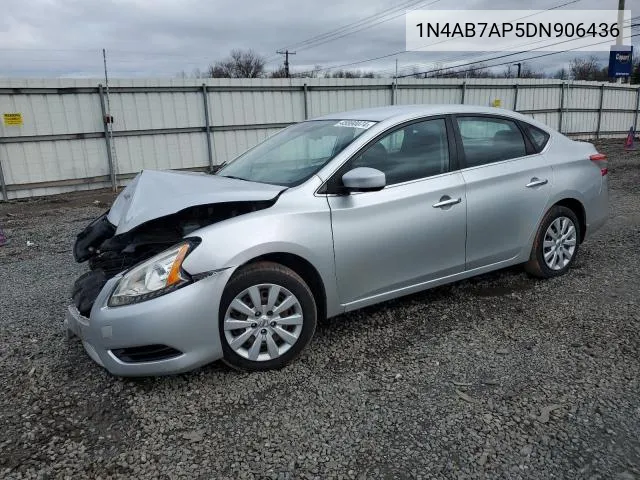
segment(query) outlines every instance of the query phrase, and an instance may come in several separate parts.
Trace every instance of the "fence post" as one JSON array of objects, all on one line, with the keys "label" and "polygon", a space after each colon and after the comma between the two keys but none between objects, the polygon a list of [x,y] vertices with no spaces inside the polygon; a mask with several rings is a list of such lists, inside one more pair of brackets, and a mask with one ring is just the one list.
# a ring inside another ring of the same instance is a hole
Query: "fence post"
[{"label": "fence post", "polygon": [[394,80],[390,86],[391,88],[391,105],[395,105],[396,103],[396,80]]},{"label": "fence post", "polygon": [[635,109],[633,125],[634,131],[637,131],[638,113],[639,115],[640,105],[640,87],[638,87],[636,97],[636,105]]},{"label": "fence post", "polygon": [[209,113],[208,94],[207,89],[207,85],[203,83],[202,86],[203,102],[205,118],[205,128],[207,144],[208,162],[210,170],[213,170],[214,165],[213,162],[213,148],[211,138],[210,120]]},{"label": "fence post", "polygon": [[5,182],[4,173],[3,175],[2,161],[0,157],[0,187],[2,194],[2,196],[3,200],[7,201],[9,200],[7,191],[7,187]]},{"label": "fence post", "polygon": [[598,139],[600,135],[602,111],[603,107],[604,89],[605,86],[603,82],[600,88],[600,95],[598,113],[597,124],[596,135],[596,139]]},{"label": "fence post", "polygon": [[110,180],[112,187],[114,193],[117,189],[115,173],[113,162],[111,143],[110,135],[109,135],[107,119],[107,113],[105,104],[104,89],[102,84],[98,84],[98,91],[100,100],[102,115],[102,121],[104,130],[105,142],[106,146]]},{"label": "fence post", "polygon": [[466,83],[467,82],[463,81],[461,87],[461,104],[463,104],[464,106],[465,101],[466,87]]},{"label": "fence post", "polygon": [[561,134],[563,131],[563,118],[565,99],[565,83],[564,81],[560,83],[561,90],[560,95],[560,102],[559,123],[558,130]]},{"label": "fence post", "polygon": [[309,118],[308,113],[308,87],[306,83],[304,83],[303,88],[303,92],[304,112],[304,119],[306,120]]},{"label": "fence post", "polygon": [[517,82],[514,86],[514,97],[513,110],[514,112],[517,111],[518,92],[518,86]]}]

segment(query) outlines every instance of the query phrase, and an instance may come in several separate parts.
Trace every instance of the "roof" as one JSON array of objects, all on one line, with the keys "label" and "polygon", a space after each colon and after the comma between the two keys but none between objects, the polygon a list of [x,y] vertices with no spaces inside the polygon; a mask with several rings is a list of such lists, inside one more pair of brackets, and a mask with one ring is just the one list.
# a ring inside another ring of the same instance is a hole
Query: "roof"
[{"label": "roof", "polygon": [[472,105],[450,104],[426,104],[422,105],[399,105],[369,108],[334,113],[315,118],[314,120],[340,120],[344,119],[349,120],[356,120],[381,121],[408,116],[432,115],[452,113],[482,113],[515,116],[521,117],[520,115],[512,111],[505,109]]}]

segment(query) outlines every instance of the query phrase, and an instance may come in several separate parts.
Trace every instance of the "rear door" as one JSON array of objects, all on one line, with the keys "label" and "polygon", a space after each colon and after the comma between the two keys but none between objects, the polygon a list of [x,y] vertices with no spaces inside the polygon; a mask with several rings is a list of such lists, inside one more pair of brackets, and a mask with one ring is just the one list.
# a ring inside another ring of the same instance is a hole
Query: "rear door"
[{"label": "rear door", "polygon": [[455,115],[454,122],[461,159],[462,174],[466,185],[467,213],[466,271],[512,259],[521,253],[528,245],[530,237],[534,233],[549,198],[553,181],[553,172],[544,155],[536,152],[535,147],[521,129],[518,122],[507,117],[484,115]]}]

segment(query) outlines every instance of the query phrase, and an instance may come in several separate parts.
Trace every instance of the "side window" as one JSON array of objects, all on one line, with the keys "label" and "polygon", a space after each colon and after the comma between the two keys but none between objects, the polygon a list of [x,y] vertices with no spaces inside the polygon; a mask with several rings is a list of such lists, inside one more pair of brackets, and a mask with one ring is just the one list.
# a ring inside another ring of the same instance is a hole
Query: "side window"
[{"label": "side window", "polygon": [[399,152],[402,146],[404,135],[404,130],[402,129],[394,132],[381,139],[380,142],[386,149],[388,153],[395,153]]},{"label": "side window", "polygon": [[514,121],[497,118],[485,117],[456,117],[462,141],[466,166],[471,167],[526,156],[526,147],[524,139],[520,130]]},{"label": "side window", "polygon": [[526,123],[521,122],[521,124],[524,128],[527,133],[537,152],[539,152],[544,149],[549,139],[550,135],[546,132],[538,128]]},{"label": "side window", "polygon": [[348,162],[348,169],[359,167],[369,167],[378,169],[385,173],[387,185],[391,185],[444,173],[449,170],[449,154],[446,125],[444,119],[435,119],[411,124],[389,133]]}]

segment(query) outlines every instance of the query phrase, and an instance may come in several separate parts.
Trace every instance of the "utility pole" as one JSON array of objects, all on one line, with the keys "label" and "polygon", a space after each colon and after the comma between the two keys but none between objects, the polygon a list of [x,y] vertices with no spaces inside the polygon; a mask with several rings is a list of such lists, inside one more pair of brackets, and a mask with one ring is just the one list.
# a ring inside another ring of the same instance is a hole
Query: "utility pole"
[{"label": "utility pole", "polygon": [[285,63],[284,61],[285,74],[286,78],[290,78],[289,63],[289,55],[294,55],[297,53],[295,52],[290,52],[288,49],[283,51],[279,49],[276,53],[281,55],[285,55]]},{"label": "utility pole", "polygon": [[113,117],[111,114],[110,106],[109,81],[107,63],[106,49],[102,48],[102,52],[104,68],[106,95],[106,114],[103,120],[107,125],[108,143],[109,152],[108,150],[110,173],[113,192],[117,192],[117,161],[115,155],[115,149],[113,141]]},{"label": "utility pole", "polygon": [[521,74],[521,65],[523,65],[519,62],[514,64],[515,65],[516,65],[518,69],[517,70],[517,77],[515,78],[520,78]]},{"label": "utility pole", "polygon": [[[616,39],[616,45],[622,45],[623,37],[623,22],[624,16],[625,0],[618,0],[618,8],[617,25],[619,33]],[[616,83],[622,84],[622,77],[618,77],[616,80]]]},{"label": "utility pole", "polygon": [[395,62],[395,72],[392,91],[392,105],[395,105],[397,102],[397,91],[398,71],[398,60],[396,57]]}]

